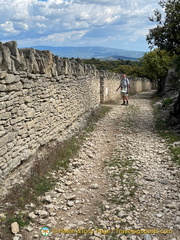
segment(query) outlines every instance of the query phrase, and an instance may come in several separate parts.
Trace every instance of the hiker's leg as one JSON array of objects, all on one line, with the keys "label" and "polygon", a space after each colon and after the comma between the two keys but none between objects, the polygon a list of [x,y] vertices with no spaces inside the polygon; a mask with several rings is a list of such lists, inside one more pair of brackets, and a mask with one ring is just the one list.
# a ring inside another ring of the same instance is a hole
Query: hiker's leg
[{"label": "hiker's leg", "polygon": [[122,105],[125,105],[125,99],[126,101],[125,96],[125,95],[126,94],[122,93],[122,97],[123,101]]},{"label": "hiker's leg", "polygon": [[128,105],[128,94],[126,94],[125,97],[126,104]]}]

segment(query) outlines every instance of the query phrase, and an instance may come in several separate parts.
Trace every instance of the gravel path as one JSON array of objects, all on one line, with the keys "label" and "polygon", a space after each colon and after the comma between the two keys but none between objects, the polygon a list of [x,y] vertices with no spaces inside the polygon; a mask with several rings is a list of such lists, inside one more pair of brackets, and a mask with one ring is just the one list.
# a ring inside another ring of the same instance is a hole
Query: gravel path
[{"label": "gravel path", "polygon": [[[88,137],[81,148],[77,157],[71,160],[70,166],[65,176],[61,171],[52,173],[57,180],[57,186],[41,198],[43,205],[28,215],[35,220],[29,226],[20,231],[12,240],[28,240],[35,239],[42,240],[46,239],[61,240],[88,239],[92,240],[109,239],[114,240],[118,239],[125,240],[180,240],[180,203],[179,180],[179,167],[171,161],[169,150],[164,140],[155,132],[152,111],[150,103],[152,92],[145,92],[137,95],[130,99],[130,106],[113,105],[111,110],[105,117],[96,124],[96,128]],[[44,236],[40,234],[41,227],[48,227],[52,231],[50,235]]]}]

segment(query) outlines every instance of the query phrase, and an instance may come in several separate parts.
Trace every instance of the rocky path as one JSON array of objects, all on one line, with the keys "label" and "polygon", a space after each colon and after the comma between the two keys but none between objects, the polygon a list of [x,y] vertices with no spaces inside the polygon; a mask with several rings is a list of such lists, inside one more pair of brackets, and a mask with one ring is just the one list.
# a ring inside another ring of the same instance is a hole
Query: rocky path
[{"label": "rocky path", "polygon": [[[102,240],[100,239],[114,240],[118,239],[125,240],[180,240],[180,203],[179,180],[179,167],[171,161],[170,154],[165,141],[154,131],[152,110],[150,103],[151,92],[139,94],[130,99],[130,106],[114,105],[106,117],[97,123],[95,131],[90,134],[84,143],[76,158],[72,159],[67,173],[64,175],[61,171],[52,173],[57,180],[57,185],[52,191],[48,192],[41,200],[43,205],[28,215],[35,220],[12,239],[14,240],[30,240],[34,239],[43,240],[70,240],[79,239]],[[44,227],[51,229],[51,233],[47,236],[43,236],[40,231]]]}]

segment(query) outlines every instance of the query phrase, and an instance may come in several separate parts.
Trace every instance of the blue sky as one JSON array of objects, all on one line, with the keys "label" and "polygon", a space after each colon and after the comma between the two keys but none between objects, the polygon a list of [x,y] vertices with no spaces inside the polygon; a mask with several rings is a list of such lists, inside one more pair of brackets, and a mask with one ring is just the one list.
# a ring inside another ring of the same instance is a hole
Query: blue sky
[{"label": "blue sky", "polygon": [[149,51],[148,45],[146,41],[146,37],[148,30],[157,26],[147,18],[152,16],[155,9],[160,9],[159,0],[81,0],[0,0],[0,41],[3,42],[14,40],[18,42],[18,47],[28,47],[40,45],[53,46],[99,46],[108,47],[131,50],[145,51]]}]

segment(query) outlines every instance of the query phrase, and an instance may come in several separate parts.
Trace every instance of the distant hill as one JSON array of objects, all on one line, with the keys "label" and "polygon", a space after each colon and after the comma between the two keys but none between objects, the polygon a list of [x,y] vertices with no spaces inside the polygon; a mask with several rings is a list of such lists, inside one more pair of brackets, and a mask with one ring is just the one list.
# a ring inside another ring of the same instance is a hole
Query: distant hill
[{"label": "distant hill", "polygon": [[125,56],[111,56],[109,57],[101,58],[101,60],[109,60],[113,61],[114,60],[115,61],[120,59],[123,60],[127,60],[136,61],[140,58],[139,57],[137,58]]},{"label": "distant hill", "polygon": [[106,60],[116,60],[120,59],[127,60],[131,60],[135,61],[137,60],[144,55],[145,52],[141,51],[135,51],[119,49],[102,47],[61,47],[43,46],[33,46],[32,48],[40,50],[50,50],[54,55],[58,55],[59,57],[76,58],[89,59],[94,58]]}]

